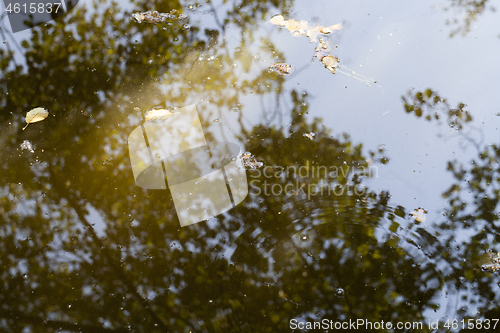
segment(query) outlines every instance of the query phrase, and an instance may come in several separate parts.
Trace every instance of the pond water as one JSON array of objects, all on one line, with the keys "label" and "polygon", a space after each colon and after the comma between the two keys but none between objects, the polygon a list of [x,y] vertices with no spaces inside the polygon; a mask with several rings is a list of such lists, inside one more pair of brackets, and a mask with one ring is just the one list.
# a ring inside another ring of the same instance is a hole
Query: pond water
[{"label": "pond water", "polygon": [[[401,332],[456,332],[468,329],[500,330],[499,228],[500,168],[498,88],[500,43],[500,22],[494,1],[472,2],[457,0],[406,2],[380,1],[193,1],[79,2],[73,10],[51,22],[13,34],[4,14],[0,26],[0,155],[2,163],[0,186],[0,331],[9,332],[331,332],[335,330]],[[134,16],[151,10],[170,15]],[[37,115],[26,113],[36,108],[47,110]]]}]

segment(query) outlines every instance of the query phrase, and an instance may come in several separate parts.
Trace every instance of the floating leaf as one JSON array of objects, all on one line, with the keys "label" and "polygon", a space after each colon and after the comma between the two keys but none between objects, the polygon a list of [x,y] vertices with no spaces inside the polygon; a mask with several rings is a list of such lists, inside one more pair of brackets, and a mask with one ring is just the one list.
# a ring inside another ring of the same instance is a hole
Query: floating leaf
[{"label": "floating leaf", "polygon": [[337,30],[341,30],[342,26],[341,24],[336,24],[328,27],[324,27],[321,32],[324,34],[327,34]]},{"label": "floating leaf", "polygon": [[500,270],[500,253],[497,253],[496,257],[493,257],[492,259],[493,263],[490,263],[482,265],[481,267],[483,270],[495,272],[499,270]]},{"label": "floating leaf", "polygon": [[327,55],[329,56],[325,56],[321,59],[323,64],[328,70],[334,74],[335,74],[336,70],[336,66],[337,67],[339,63],[339,59],[338,57],[334,57],[331,55]]},{"label": "floating leaf", "polygon": [[23,128],[23,130],[31,123],[38,122],[45,119],[48,116],[49,112],[43,108],[39,107],[34,109],[33,109],[26,114],[26,121],[27,125]]},{"label": "floating leaf", "polygon": [[425,222],[426,218],[426,213],[427,213],[424,209],[420,208],[418,208],[411,212],[410,213],[417,222]]},{"label": "floating leaf", "polygon": [[496,263],[492,264],[485,264],[481,266],[482,269],[486,271],[496,272],[496,271],[500,270],[500,265]]},{"label": "floating leaf", "polygon": [[318,34],[327,34],[331,33],[335,30],[340,30],[342,25],[337,24],[330,26],[320,26],[310,27],[306,21],[296,21],[292,19],[285,20],[282,15],[275,15],[270,19],[270,23],[275,24],[273,25],[283,26],[289,30],[295,36],[300,36],[304,35],[310,38],[311,42],[316,42]]},{"label": "floating leaf", "polygon": [[[320,25],[312,27],[305,21],[296,21],[292,19],[285,20],[283,16],[279,14],[272,17],[269,22],[274,25],[282,26],[289,30],[294,36],[307,36],[310,40],[310,42],[318,42],[318,36],[322,34],[326,35],[342,28],[341,24],[336,24],[329,26],[322,26]],[[340,69],[339,62],[339,58],[333,56],[325,52],[328,46],[321,37],[319,39],[319,43],[315,49],[314,57],[322,61],[325,68],[329,70],[332,74],[336,74],[338,72],[363,82],[370,86],[370,84],[376,84],[376,81],[358,74],[344,66],[343,67],[348,70],[346,72]],[[282,74],[290,74],[285,72],[280,72],[278,69],[270,68]]]},{"label": "floating leaf", "polygon": [[295,37],[296,36],[306,35],[308,26],[306,21],[296,21],[292,19],[285,21],[285,26],[292,34],[293,32]]},{"label": "floating leaf", "polygon": [[331,27],[322,27],[320,30],[321,33],[324,34],[328,34],[334,31],[333,30]]},{"label": "floating leaf", "polygon": [[259,162],[254,158],[250,152],[244,152],[246,153],[242,154],[242,159],[244,167],[248,168],[253,170],[259,168],[263,166],[263,162]]},{"label": "floating leaf", "polygon": [[325,42],[323,38],[319,38],[319,42],[315,49],[315,53],[313,57],[318,58],[316,59],[322,60],[326,55],[327,57],[326,51],[330,48],[328,44]]},{"label": "floating leaf", "polygon": [[273,63],[269,68],[269,69],[283,75],[291,74],[292,66],[285,63]]},{"label": "floating leaf", "polygon": [[139,23],[143,23],[141,22],[145,19],[145,15],[141,13],[134,13],[133,15],[132,13],[132,17]]},{"label": "floating leaf", "polygon": [[145,122],[155,120],[164,120],[172,116],[173,112],[167,109],[153,109],[146,112],[145,117]]},{"label": "floating leaf", "polygon": [[316,52],[323,51],[321,50],[326,50],[330,47],[328,45],[323,38],[319,38],[319,42],[316,48],[315,49]]},{"label": "floating leaf", "polygon": [[275,24],[273,25],[284,26],[286,24],[284,19],[282,15],[276,15],[271,18],[270,23]]},{"label": "floating leaf", "polygon": [[307,30],[305,34],[311,41],[317,41],[317,38],[320,33],[320,29],[321,30],[318,26],[317,28]]},{"label": "floating leaf", "polygon": [[313,140],[313,139],[315,135],[315,133],[311,133],[313,132],[309,133],[305,133],[304,136],[312,140]]},{"label": "floating leaf", "polygon": [[319,26],[309,29],[305,32],[305,35],[311,39],[311,42],[316,42],[317,40],[317,36],[321,34],[325,35],[331,33],[335,30],[340,30],[341,26],[340,24],[336,24],[338,25],[333,25],[329,27],[325,27]]},{"label": "floating leaf", "polygon": [[167,21],[165,20],[182,20],[188,17],[184,14],[175,15],[175,12],[167,13],[160,13],[157,11],[146,11],[148,12],[137,13],[133,13],[132,16],[138,23],[146,22],[151,23],[163,23]]}]

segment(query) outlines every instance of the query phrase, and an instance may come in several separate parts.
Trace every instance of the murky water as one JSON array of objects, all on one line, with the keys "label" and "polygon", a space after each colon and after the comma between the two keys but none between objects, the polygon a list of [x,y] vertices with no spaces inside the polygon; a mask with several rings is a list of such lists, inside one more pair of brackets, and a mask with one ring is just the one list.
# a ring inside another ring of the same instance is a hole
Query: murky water
[{"label": "murky water", "polygon": [[[498,63],[500,24],[492,1],[473,7],[463,1],[386,2],[358,1],[250,1],[241,2],[110,2],[80,3],[73,11],[48,24],[14,34],[8,32],[6,20],[2,21],[0,52],[0,136],[2,176],[0,183],[0,279],[0,330],[8,332],[286,332],[352,330],[441,332],[483,328],[499,330],[499,202]],[[25,127],[28,110],[45,108],[49,115]],[[189,105],[196,105],[193,118],[183,118]],[[156,9],[160,14],[135,15]],[[198,162],[210,154],[210,163]]]}]

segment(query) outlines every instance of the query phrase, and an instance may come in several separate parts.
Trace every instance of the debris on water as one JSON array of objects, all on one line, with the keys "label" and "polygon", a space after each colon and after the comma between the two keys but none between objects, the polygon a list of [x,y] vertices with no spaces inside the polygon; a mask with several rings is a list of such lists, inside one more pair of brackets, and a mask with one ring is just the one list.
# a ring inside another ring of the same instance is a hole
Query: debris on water
[{"label": "debris on water", "polygon": [[219,121],[219,119],[215,119],[214,122],[218,123]]},{"label": "debris on water", "polygon": [[275,25],[281,26],[285,26],[286,22],[283,17],[282,15],[275,15],[270,19],[270,23],[274,24]]},{"label": "debris on water", "polygon": [[371,86],[371,84],[375,84],[380,87],[374,79],[368,78],[359,74],[343,65],[342,68],[347,70],[345,71],[341,70],[339,65],[340,59],[326,52],[329,48],[329,47],[321,37],[319,43],[315,49],[315,53],[313,57],[319,59],[325,67],[327,69],[333,74],[340,73],[351,77],[355,79],[363,82],[367,84],[367,86]]},{"label": "debris on water", "polygon": [[311,133],[313,132],[309,133],[305,133],[304,136],[312,140],[313,140],[313,139],[315,135],[315,133]]},{"label": "debris on water", "polygon": [[284,63],[275,63],[270,65],[269,69],[277,73],[282,75],[286,75],[290,74],[292,70],[292,66],[288,64]]},{"label": "debris on water", "polygon": [[156,120],[164,120],[172,116],[173,114],[174,113],[170,110],[166,109],[151,109],[146,112],[144,118],[145,118],[145,122]]},{"label": "debris on water", "polygon": [[[294,36],[307,36],[310,40],[310,42],[317,42],[319,34],[327,35],[342,28],[341,24],[337,24],[330,26],[318,26],[312,27],[305,21],[296,21],[292,19],[287,20],[286,21],[282,15],[274,15],[269,22],[274,25],[286,27]],[[380,87],[375,80],[363,76],[349,69],[345,66],[341,66],[348,71],[341,70],[339,65],[339,58],[334,56],[327,52],[328,46],[322,38],[319,38],[319,42],[315,49],[315,53],[313,57],[321,60],[326,69],[328,69],[332,74],[341,73],[363,82],[367,84],[367,86],[371,86],[371,84],[375,84]]]},{"label": "debris on water", "polygon": [[332,33],[334,30],[338,30],[342,29],[340,24],[336,24],[329,27],[324,27],[318,26],[311,29],[307,30],[305,35],[310,38],[311,42],[316,42],[317,40],[318,35],[322,34],[324,35]]},{"label": "debris on water", "polygon": [[421,222],[425,224],[424,222],[426,221],[426,215],[427,211],[426,211],[422,208],[418,208],[411,212],[410,213],[417,222]]},{"label": "debris on water", "polygon": [[482,269],[486,271],[496,272],[496,271],[500,270],[500,263],[494,263],[492,264],[485,264],[481,266]]},{"label": "debris on water", "polygon": [[499,270],[500,270],[500,252],[495,255],[497,256],[492,258],[493,263],[485,264],[481,266],[482,269],[486,271],[490,271],[495,272]]},{"label": "debris on water", "polygon": [[326,56],[325,50],[327,50],[329,49],[329,45],[325,42],[323,38],[319,38],[319,42],[315,49],[315,53],[314,57],[319,58],[317,59],[322,60],[322,58]]},{"label": "debris on water", "polygon": [[166,21],[166,18],[160,15],[161,14],[157,11],[147,11],[149,12],[137,13],[132,14],[132,16],[138,23],[142,23],[144,21],[150,23],[162,23]]},{"label": "debris on water", "polygon": [[[343,74],[348,76],[365,83],[369,87],[373,84],[374,84],[383,90],[383,89],[377,82],[377,81],[371,78],[368,78],[348,68],[346,67],[348,66],[343,65],[342,68],[347,70],[348,71],[337,70],[337,72],[339,72]],[[337,69],[341,68],[340,65]]]},{"label": "debris on water", "polygon": [[33,109],[26,114],[25,120],[27,124],[23,129],[23,130],[31,123],[38,122],[43,120],[48,117],[49,112],[43,108],[39,107]]},{"label": "debris on water", "polygon": [[24,140],[20,146],[20,147],[22,150],[27,149],[30,153],[34,153],[34,147],[32,143],[28,140]]},{"label": "debris on water", "polygon": [[314,57],[320,60],[325,67],[327,69],[333,74],[335,74],[339,65],[340,61],[338,57],[335,57],[328,52],[329,53],[325,52],[330,49],[329,48],[328,44],[323,40],[325,39],[320,38],[319,41],[318,45],[316,46],[315,51]]},{"label": "debris on water", "polygon": [[316,59],[322,60],[326,55],[326,53],[325,52],[321,50],[322,51],[316,51],[313,57],[314,58],[318,58]]},{"label": "debris on water", "polygon": [[175,12],[167,13],[160,13],[157,11],[146,11],[148,12],[137,13],[133,13],[132,16],[138,23],[146,22],[155,24],[158,23],[163,23],[167,21],[168,20],[182,20],[188,17],[184,14],[175,15]]},{"label": "debris on water", "polygon": [[140,111],[140,108],[138,107],[134,107],[135,112],[136,111]]},{"label": "debris on water", "polygon": [[243,164],[246,168],[254,170],[263,166],[263,162],[258,162],[255,158],[250,152],[246,152],[242,154],[242,158]]},{"label": "debris on water", "polygon": [[104,165],[106,165],[112,162],[113,160],[112,156],[111,158],[107,159],[107,160],[102,162],[101,164]]},{"label": "debris on water", "polygon": [[[304,35],[310,38],[310,42],[318,42],[318,34],[328,34],[336,30],[340,30],[342,25],[338,24],[327,27],[323,26],[310,27],[306,21],[296,21],[292,19],[285,20],[282,15],[276,15],[271,18],[270,23],[276,25],[285,27],[296,36]],[[339,63],[339,58],[325,52],[329,48],[323,38],[319,38],[319,42],[315,49],[314,57],[318,58],[329,71],[334,74],[336,73],[336,68]],[[292,66],[281,63],[271,65],[270,69],[274,70],[280,74],[289,74],[289,70],[286,66]]]},{"label": "debris on water", "polygon": [[338,57],[334,57],[331,55],[330,55],[323,57],[321,60],[324,66],[333,74],[337,73],[336,72],[336,68],[338,65],[340,61]]},{"label": "debris on water", "polygon": [[336,24],[336,25],[329,27],[323,27],[319,29],[320,33],[324,34],[328,34],[333,32],[334,28],[336,30],[340,30],[341,28],[340,24]]},{"label": "debris on water", "polygon": [[283,26],[289,30],[294,36],[307,36],[311,42],[316,42],[319,34],[329,34],[336,30],[340,30],[342,28],[340,24],[336,24],[331,26],[320,26],[320,25],[313,27],[309,26],[307,22],[302,20],[300,21],[296,21],[292,19],[285,20],[282,15],[275,15],[270,19],[270,23],[275,24],[273,25]]}]

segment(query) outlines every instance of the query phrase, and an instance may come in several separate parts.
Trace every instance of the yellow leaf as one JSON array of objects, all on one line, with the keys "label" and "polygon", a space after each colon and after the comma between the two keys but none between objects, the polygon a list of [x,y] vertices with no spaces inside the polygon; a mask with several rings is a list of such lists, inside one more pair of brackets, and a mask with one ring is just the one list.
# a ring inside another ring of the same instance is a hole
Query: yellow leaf
[{"label": "yellow leaf", "polygon": [[169,117],[173,116],[173,112],[167,109],[153,109],[146,112],[145,117],[145,122],[153,120],[164,120]]},{"label": "yellow leaf", "polygon": [[336,67],[339,63],[339,59],[336,57],[331,56],[333,55],[323,56],[322,61],[323,65],[331,72],[334,74],[336,73]]},{"label": "yellow leaf", "polygon": [[333,67],[337,66],[339,62],[338,58],[334,57],[330,55],[323,57],[322,59],[322,63],[327,67]]},{"label": "yellow leaf", "polygon": [[323,34],[328,34],[332,32],[333,30],[329,27],[322,27],[318,30]]},{"label": "yellow leaf", "polygon": [[276,15],[271,18],[270,23],[271,23],[275,25],[283,26],[285,25],[285,21],[282,15]]},{"label": "yellow leaf", "polygon": [[341,24],[336,24],[329,27],[329,29],[333,31],[334,30],[339,30],[343,27],[342,26]]},{"label": "yellow leaf", "polygon": [[427,213],[424,209],[420,208],[419,208],[409,213],[417,222],[425,222],[426,220],[426,213]]},{"label": "yellow leaf", "polygon": [[23,130],[31,123],[38,122],[43,120],[48,116],[49,112],[43,108],[39,107],[34,109],[33,109],[26,114],[26,121],[27,125],[23,128]]},{"label": "yellow leaf", "polygon": [[292,66],[285,63],[273,63],[275,64],[271,64],[270,69],[278,73],[283,75],[290,74],[292,69]]},{"label": "yellow leaf", "polygon": [[326,35],[331,33],[335,30],[341,30],[341,24],[337,24],[330,26],[315,26],[313,27],[309,26],[308,22],[302,20],[300,21],[296,21],[293,19],[285,20],[282,15],[275,15],[270,19],[270,23],[275,24],[273,25],[283,26],[291,32],[295,36],[305,36],[309,37],[311,42],[316,42],[318,35],[322,34]]},{"label": "yellow leaf", "polygon": [[308,26],[307,27],[307,22],[303,21],[296,21],[292,19],[291,19],[287,21],[286,21],[284,26],[291,32],[296,32],[298,36],[299,35],[303,35],[304,34],[304,30],[306,30]]}]

